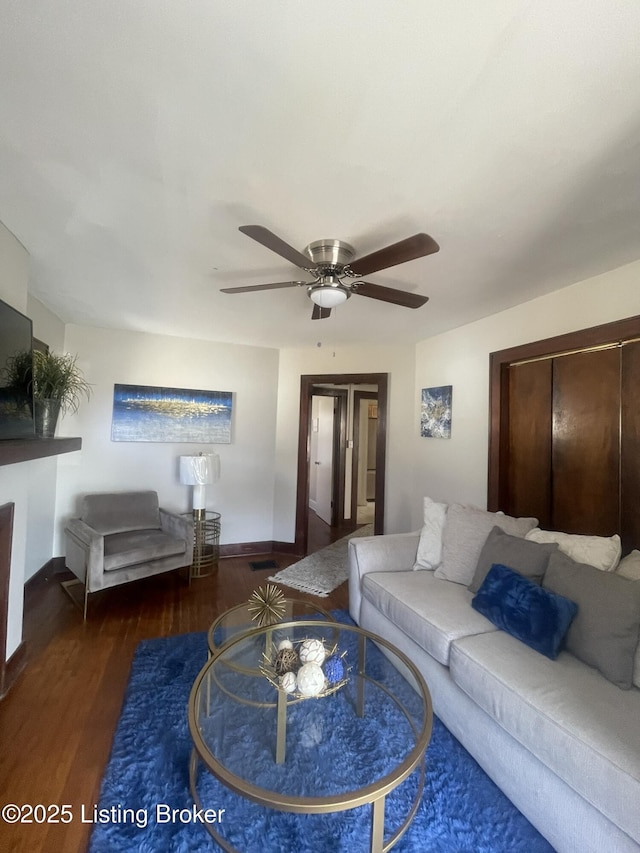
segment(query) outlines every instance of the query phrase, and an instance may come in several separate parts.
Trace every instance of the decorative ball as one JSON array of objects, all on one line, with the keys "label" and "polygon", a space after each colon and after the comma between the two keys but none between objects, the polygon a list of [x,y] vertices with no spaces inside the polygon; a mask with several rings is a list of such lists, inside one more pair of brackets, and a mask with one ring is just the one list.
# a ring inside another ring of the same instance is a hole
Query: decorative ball
[{"label": "decorative ball", "polygon": [[285,649],[293,649],[293,644],[291,640],[286,638],[279,642],[277,647],[279,652]]},{"label": "decorative ball", "polygon": [[277,653],[274,666],[276,674],[280,676],[285,673],[294,671],[298,665],[298,653],[292,648],[285,648]]},{"label": "decorative ball", "polygon": [[308,697],[317,696],[323,690],[325,682],[325,677],[321,667],[316,663],[312,662],[303,664],[298,672],[297,679],[297,684],[299,692],[304,696]]},{"label": "decorative ball", "polygon": [[337,656],[333,656],[327,660],[324,665],[324,672],[329,683],[334,684],[341,681],[344,677],[345,673],[345,667],[342,658]]},{"label": "decorative ball", "polygon": [[299,652],[300,661],[304,664],[309,663],[314,663],[320,665],[323,663],[326,655],[326,651],[322,642],[317,639],[308,639],[303,641],[300,647]]},{"label": "decorative ball", "polygon": [[295,691],[297,685],[297,681],[296,676],[294,672],[289,671],[284,673],[279,679],[280,687],[287,693],[291,693]]}]

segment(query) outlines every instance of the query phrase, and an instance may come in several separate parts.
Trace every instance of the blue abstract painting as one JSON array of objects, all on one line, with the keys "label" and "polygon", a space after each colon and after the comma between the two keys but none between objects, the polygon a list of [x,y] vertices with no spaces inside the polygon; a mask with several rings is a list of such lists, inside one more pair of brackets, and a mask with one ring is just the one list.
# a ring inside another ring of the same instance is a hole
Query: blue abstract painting
[{"label": "blue abstract painting", "polygon": [[111,439],[115,441],[177,442],[184,443],[231,443],[232,392],[198,390],[136,385],[114,384],[114,394]]},{"label": "blue abstract painting", "polygon": [[422,389],[420,433],[422,437],[445,438],[451,438],[452,408],[452,385]]}]

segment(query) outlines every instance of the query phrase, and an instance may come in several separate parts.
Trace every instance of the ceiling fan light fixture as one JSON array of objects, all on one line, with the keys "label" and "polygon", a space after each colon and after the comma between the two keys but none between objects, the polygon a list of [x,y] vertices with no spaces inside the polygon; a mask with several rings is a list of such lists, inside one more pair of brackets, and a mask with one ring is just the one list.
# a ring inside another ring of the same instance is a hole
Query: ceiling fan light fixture
[{"label": "ceiling fan light fixture", "polygon": [[317,305],[323,308],[333,308],[345,302],[350,295],[349,289],[342,285],[337,279],[332,279],[337,283],[330,283],[316,284],[309,288],[309,294],[312,301]]}]

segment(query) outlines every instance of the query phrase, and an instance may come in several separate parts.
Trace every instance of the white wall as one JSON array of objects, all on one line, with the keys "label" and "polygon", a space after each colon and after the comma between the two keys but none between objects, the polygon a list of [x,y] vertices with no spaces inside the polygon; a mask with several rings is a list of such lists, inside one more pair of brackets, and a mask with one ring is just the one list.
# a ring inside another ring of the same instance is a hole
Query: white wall
[{"label": "white wall", "polygon": [[274,539],[286,542],[294,542],[297,472],[298,432],[301,376],[318,374],[389,373],[389,416],[387,426],[386,501],[385,526],[388,530],[402,529],[410,512],[411,493],[406,487],[412,464],[409,448],[410,443],[414,380],[414,346],[398,347],[377,347],[339,348],[335,351],[329,347],[318,348],[314,346],[303,349],[281,349],[278,390],[277,433],[275,469],[276,473],[274,511]]},{"label": "white wall", "polygon": [[[58,429],[58,435],[80,435],[83,441],[82,452],[59,458],[56,554],[64,554],[62,531],[65,520],[76,512],[79,497],[88,492],[147,488],[157,490],[161,505],[181,513],[191,509],[191,489],[178,483],[178,456],[213,448],[221,457],[221,479],[207,489],[207,508],[222,513],[221,544],[272,539],[276,408],[278,373],[278,350],[69,325],[66,329],[65,350],[78,355],[78,364],[93,387],[92,399],[82,404],[78,414],[65,416]],[[190,444],[110,441],[114,383],[229,391],[233,392],[232,444]]]},{"label": "white wall", "polygon": [[[50,457],[35,461],[24,467],[22,472],[29,475],[27,526],[28,534],[25,551],[24,581],[28,580],[54,556],[55,510],[59,457]],[[65,327],[63,322],[36,299],[29,296],[27,306],[27,314],[33,320],[33,335],[48,345],[54,351],[63,352]],[[80,455],[75,452],[72,456]]]},{"label": "white wall", "polygon": [[27,314],[32,319],[33,325],[33,336],[49,346],[52,351],[59,352],[64,352],[65,325],[60,319],[37,299],[29,295],[27,305]]},{"label": "white wall", "polygon": [[22,313],[27,314],[29,257],[28,252],[11,232],[0,222],[0,298]]},{"label": "white wall", "polygon": [[[0,466],[0,504],[15,503],[9,590],[6,658],[10,657],[20,644],[22,637],[22,625],[27,538],[27,530],[31,485],[35,471],[39,470],[39,462]],[[29,255],[17,239],[0,222],[0,297],[22,313],[26,313],[27,306]]]},{"label": "white wall", "polygon": [[[436,499],[467,502],[486,508],[488,469],[488,433],[489,357],[491,352],[640,314],[640,261],[631,264],[419,343],[416,348],[414,403],[410,445],[415,463],[413,481],[412,528],[421,526],[422,498],[426,494]],[[453,386],[451,440],[422,438],[419,434],[420,393],[422,388],[449,384]]]}]

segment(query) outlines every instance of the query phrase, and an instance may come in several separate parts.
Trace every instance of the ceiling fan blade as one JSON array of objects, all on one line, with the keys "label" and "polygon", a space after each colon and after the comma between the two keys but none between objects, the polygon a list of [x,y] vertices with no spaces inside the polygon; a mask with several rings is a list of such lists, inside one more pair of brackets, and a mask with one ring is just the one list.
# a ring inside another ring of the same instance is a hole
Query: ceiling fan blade
[{"label": "ceiling fan blade", "polygon": [[315,268],[310,258],[299,252],[263,226],[255,225],[239,226],[240,231],[258,242],[262,245],[299,267],[306,270]]},{"label": "ceiling fan blade", "polygon": [[372,253],[356,260],[349,265],[352,271],[358,275],[365,275],[419,258],[439,251],[439,245],[428,234],[420,233]]},{"label": "ceiling fan blade", "polygon": [[428,301],[429,297],[409,292],[365,282],[356,282],[352,287],[352,292],[355,294],[414,309],[422,306]]},{"label": "ceiling fan blade", "polygon": [[327,308],[314,304],[311,320],[315,320],[324,319],[329,317],[331,313],[331,308]]},{"label": "ceiling fan blade", "polygon": [[230,288],[221,288],[220,292],[227,293],[239,293],[264,290],[277,289],[299,286],[303,286],[311,283],[312,282],[296,281],[291,281],[287,282],[281,282],[257,285],[245,286]]}]

